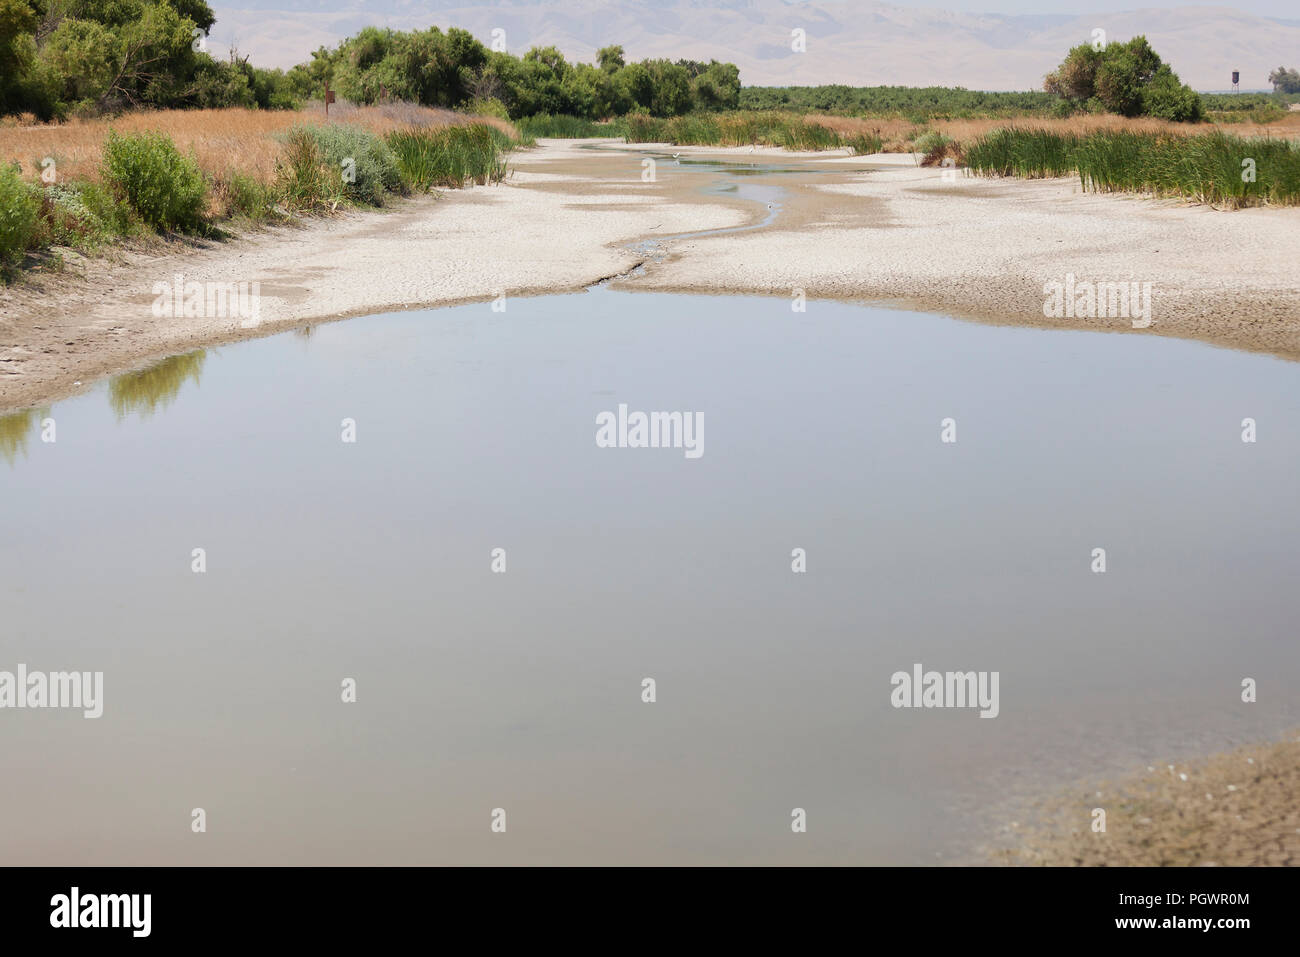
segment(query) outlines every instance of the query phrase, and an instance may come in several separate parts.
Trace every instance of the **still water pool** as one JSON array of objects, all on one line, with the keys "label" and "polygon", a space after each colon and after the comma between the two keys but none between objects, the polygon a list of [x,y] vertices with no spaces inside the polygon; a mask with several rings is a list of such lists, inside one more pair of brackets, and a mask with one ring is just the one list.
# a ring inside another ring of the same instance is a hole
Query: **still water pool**
[{"label": "still water pool", "polygon": [[[821,301],[796,314],[785,299],[672,296],[599,290],[576,294],[354,319],[167,360],[44,410],[0,418],[1,669],[103,671],[103,717],[67,710],[0,710],[0,861],[15,864],[276,863],[935,863],[959,858],[1009,820],[1018,801],[1075,781],[1277,733],[1298,722],[1300,375],[1284,361],[1156,337],[984,326],[936,316]],[[999,673],[999,712],[891,707],[891,675],[928,669]],[[700,416],[703,450],[597,447],[597,417],[620,407]],[[791,833],[792,809],[807,811],[807,834]],[[1245,677],[1258,680],[1258,702],[1240,701]],[[1257,421],[1258,441],[1242,442],[1242,419]],[[55,420],[56,442],[41,442],[41,419]],[[205,809],[207,832],[191,831],[192,809]],[[495,808],[506,810],[506,833],[490,829]],[[953,419],[956,442],[941,442],[942,420]]]}]

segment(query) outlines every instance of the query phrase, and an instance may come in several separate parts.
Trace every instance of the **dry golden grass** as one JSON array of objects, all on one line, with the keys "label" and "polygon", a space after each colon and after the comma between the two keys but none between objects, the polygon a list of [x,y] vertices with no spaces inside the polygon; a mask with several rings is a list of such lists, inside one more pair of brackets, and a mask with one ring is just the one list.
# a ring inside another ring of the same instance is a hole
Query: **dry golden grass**
[{"label": "dry golden grass", "polygon": [[[277,135],[300,123],[324,123],[324,106],[311,104],[299,111],[264,111],[239,108],[132,112],[112,119],[72,120],[63,123],[0,126],[0,162],[19,162],[27,179],[38,179],[45,157],[54,159],[59,179],[97,179],[102,144],[110,128],[125,133],[152,131],[167,133],[183,153],[193,153],[200,167],[218,181],[228,180],[233,171],[268,182],[272,179],[282,146]],[[494,117],[471,117],[456,112],[401,103],[359,107],[340,102],[330,107],[330,120],[360,126],[378,134],[411,126],[443,126],[473,121],[488,123],[513,134],[510,124]]]},{"label": "dry golden grass", "polygon": [[810,113],[803,117],[805,121],[822,125],[848,136],[860,133],[873,133],[884,139],[884,152],[901,152],[910,149],[909,141],[919,129],[934,130],[960,142],[967,141],[995,129],[1014,125],[1065,133],[1083,134],[1099,130],[1121,129],[1146,132],[1164,132],[1180,135],[1191,135],[1217,129],[1238,136],[1300,137],[1300,113],[1292,113],[1270,124],[1243,123],[1218,125],[1204,124],[1182,124],[1151,118],[1128,118],[1112,115],[1080,115],[1064,119],[1026,117],[1017,119],[993,118],[937,120],[919,126],[903,118],[857,118]]}]

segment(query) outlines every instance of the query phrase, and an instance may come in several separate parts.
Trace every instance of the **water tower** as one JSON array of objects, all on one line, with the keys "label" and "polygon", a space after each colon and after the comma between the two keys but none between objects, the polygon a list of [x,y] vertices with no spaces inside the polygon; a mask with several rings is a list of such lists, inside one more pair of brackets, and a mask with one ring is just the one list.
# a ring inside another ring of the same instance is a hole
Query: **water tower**
[{"label": "water tower", "polygon": [[1239,87],[1239,71],[1232,71],[1231,76],[1232,88],[1232,92],[1236,93],[1240,92]]}]

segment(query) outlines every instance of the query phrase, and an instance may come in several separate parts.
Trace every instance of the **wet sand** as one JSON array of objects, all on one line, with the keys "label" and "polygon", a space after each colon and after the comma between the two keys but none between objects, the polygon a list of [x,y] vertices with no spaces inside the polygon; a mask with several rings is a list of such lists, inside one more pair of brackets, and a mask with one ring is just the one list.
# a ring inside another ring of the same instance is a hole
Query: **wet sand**
[{"label": "wet sand", "polygon": [[[663,147],[670,152],[733,163],[774,163],[806,173],[756,173],[744,182],[779,187],[783,194],[775,217],[757,203],[713,189],[721,174],[661,160],[655,182],[642,182],[642,148],[603,142],[599,151],[571,141],[543,141],[537,149],[512,156],[509,182],[404,201],[389,209],[256,231],[233,240],[167,243],[88,260],[72,257],[61,273],[42,273],[0,292],[0,409],[18,408],[74,394],[94,379],[174,353],[351,315],[531,294],[574,291],[649,263],[617,283],[621,288],[712,293],[749,293],[881,301],[989,322],[1070,327],[1189,338],[1300,359],[1300,285],[1294,281],[1294,260],[1300,249],[1300,209],[1256,209],[1233,212],[1129,197],[1084,195],[1075,180],[1017,181],[955,177],[915,166],[910,156],[875,157]],[[1062,281],[1068,272],[1086,280],[1151,282],[1154,324],[1134,331],[1129,319],[1044,319],[1044,282]],[[151,313],[155,285],[180,274],[189,282],[260,283],[260,316],[255,329],[223,316],[158,319]],[[756,227],[702,237],[700,232]]]},{"label": "wet sand", "polygon": [[[1007,825],[1003,836],[1013,844],[990,852],[994,860],[1005,864],[1063,866],[1294,866],[1300,863],[1300,734],[1292,733],[1279,742],[1247,747],[1188,762],[1158,763],[1120,781],[1078,786],[1073,790],[1045,801],[1035,810],[1039,822],[1031,826]],[[1093,831],[1095,808],[1106,811],[1105,832]]]}]

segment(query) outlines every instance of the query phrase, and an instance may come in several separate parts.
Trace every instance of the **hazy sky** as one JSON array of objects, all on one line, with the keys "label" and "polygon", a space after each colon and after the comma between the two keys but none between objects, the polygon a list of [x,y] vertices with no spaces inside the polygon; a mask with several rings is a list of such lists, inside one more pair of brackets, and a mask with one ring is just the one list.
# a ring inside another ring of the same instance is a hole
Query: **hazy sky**
[{"label": "hazy sky", "polygon": [[1168,0],[1071,0],[986,0],[938,0],[934,2],[910,2],[906,0],[891,0],[895,6],[957,10],[965,12],[989,12],[1013,14],[1054,13],[1082,13],[1203,6],[1222,7],[1264,16],[1300,19],[1300,5],[1294,0],[1238,0],[1234,2],[1206,3],[1170,2]]},{"label": "hazy sky", "polygon": [[[1035,14],[1064,14],[1203,6],[1226,8],[1263,16],[1300,19],[1300,5],[1294,0],[1236,0],[1216,3],[1172,2],[1168,0],[922,0],[881,0],[898,7],[940,9],[976,13]],[[853,5],[853,0],[821,0],[825,2]]]},{"label": "hazy sky", "polygon": [[[1300,20],[1300,7],[1295,0],[1236,0],[1218,3],[1172,2],[1168,0],[918,0],[882,0],[898,7],[941,9],[975,13],[985,12],[1011,14],[1074,14],[1199,6],[1221,7],[1258,15]],[[213,8],[250,9],[312,9],[338,11],[368,8],[379,14],[410,14],[423,8],[435,10],[452,6],[494,6],[490,0],[435,0],[423,3],[418,0],[216,0]],[[822,3],[853,7],[854,0],[818,0]],[[616,6],[619,0],[610,0]],[[505,0],[507,6],[513,1]]]}]

